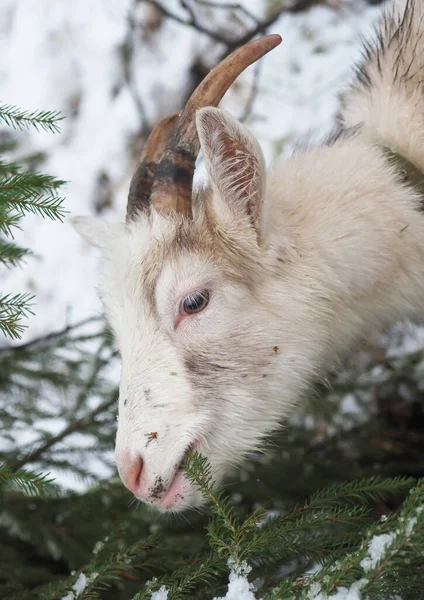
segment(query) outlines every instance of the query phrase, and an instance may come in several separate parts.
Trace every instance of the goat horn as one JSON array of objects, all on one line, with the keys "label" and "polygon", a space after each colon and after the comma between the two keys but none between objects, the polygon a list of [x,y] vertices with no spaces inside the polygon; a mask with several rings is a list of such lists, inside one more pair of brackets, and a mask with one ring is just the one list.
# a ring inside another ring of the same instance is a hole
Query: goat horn
[{"label": "goat horn", "polygon": [[196,159],[200,148],[195,122],[195,113],[199,108],[207,106],[217,106],[229,87],[246,68],[281,43],[281,37],[277,34],[271,34],[249,42],[232,53],[214,68],[210,72],[200,84],[190,97],[178,120],[172,136],[169,141],[156,169],[150,202],[153,207],[160,212],[167,213],[174,211],[190,216],[191,210],[192,185]]},{"label": "goat horn", "polygon": [[139,211],[148,207],[155,173],[158,162],[162,156],[176,123],[178,112],[159,122],[153,129],[145,145],[141,155],[139,164],[131,180],[128,198],[126,221],[130,221]]}]

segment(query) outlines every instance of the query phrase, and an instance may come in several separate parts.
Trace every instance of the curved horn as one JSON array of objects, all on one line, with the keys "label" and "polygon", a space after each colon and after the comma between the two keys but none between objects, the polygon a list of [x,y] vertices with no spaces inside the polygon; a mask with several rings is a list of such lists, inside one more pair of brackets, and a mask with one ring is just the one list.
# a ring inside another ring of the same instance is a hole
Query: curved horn
[{"label": "curved horn", "polygon": [[151,204],[159,211],[167,213],[173,210],[190,216],[191,212],[192,185],[196,159],[200,148],[195,122],[195,113],[199,108],[207,106],[217,106],[229,87],[246,68],[281,43],[281,37],[277,34],[271,34],[252,41],[233,52],[213,69],[209,73],[192,94],[180,116],[173,134],[157,167],[150,200]]},{"label": "curved horn", "polygon": [[161,121],[154,127],[143,149],[138,166],[131,181],[128,198],[126,220],[128,222],[141,210],[148,207],[153,183],[154,176],[158,162],[161,158],[172,133],[178,116],[178,112]]}]

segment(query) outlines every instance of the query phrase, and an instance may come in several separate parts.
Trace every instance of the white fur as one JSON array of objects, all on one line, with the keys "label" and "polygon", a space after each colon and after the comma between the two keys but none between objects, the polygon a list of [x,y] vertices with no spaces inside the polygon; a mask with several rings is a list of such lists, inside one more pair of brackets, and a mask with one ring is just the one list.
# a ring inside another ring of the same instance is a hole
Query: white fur
[{"label": "white fur", "polygon": [[[373,329],[382,327],[397,319],[422,317],[424,306],[424,216],[420,211],[420,199],[387,162],[379,145],[387,145],[404,154],[424,169],[424,95],[420,81],[424,81],[424,1],[408,2],[406,10],[412,12],[410,31],[393,38],[403,13],[389,14],[384,22],[378,69],[375,51],[368,59],[369,87],[356,82],[345,96],[344,124],[358,129],[325,146],[309,149],[285,162],[278,162],[265,174],[261,152],[252,135],[222,110],[206,108],[198,114],[197,125],[212,187],[194,197],[194,221],[188,222],[178,215],[164,217],[151,210],[126,226],[100,226],[79,218],[78,229],[88,241],[102,247],[105,262],[100,292],[123,357],[117,442],[117,461],[121,473],[127,468],[125,461],[141,456],[144,462],[142,473],[143,500],[156,503],[158,477],[166,490],[186,449],[193,441],[210,462],[217,481],[266,437],[299,401],[311,383]],[[180,319],[178,309],[182,296],[204,288],[210,292],[210,303],[201,313]],[[186,480],[171,509],[178,510],[201,503],[200,496]],[[401,51],[403,65],[414,64],[416,80],[405,79],[393,61]],[[234,171],[236,164],[251,173],[252,183],[240,185]],[[158,435],[147,444],[151,431]]]}]

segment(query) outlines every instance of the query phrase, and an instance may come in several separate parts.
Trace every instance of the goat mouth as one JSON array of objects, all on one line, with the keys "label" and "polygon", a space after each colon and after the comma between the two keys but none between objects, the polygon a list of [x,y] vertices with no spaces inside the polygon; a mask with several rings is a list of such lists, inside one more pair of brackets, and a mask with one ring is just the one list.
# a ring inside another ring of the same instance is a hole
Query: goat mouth
[{"label": "goat mouth", "polygon": [[198,442],[192,442],[187,448],[177,467],[173,478],[167,490],[158,503],[158,506],[163,509],[170,509],[180,500],[184,497],[183,493],[184,473],[182,469],[183,462],[198,448]]},{"label": "goat mouth", "polygon": [[193,454],[198,448],[199,444],[199,442],[192,442],[187,448],[177,468],[177,472],[181,472],[182,470],[183,465],[187,458]]}]

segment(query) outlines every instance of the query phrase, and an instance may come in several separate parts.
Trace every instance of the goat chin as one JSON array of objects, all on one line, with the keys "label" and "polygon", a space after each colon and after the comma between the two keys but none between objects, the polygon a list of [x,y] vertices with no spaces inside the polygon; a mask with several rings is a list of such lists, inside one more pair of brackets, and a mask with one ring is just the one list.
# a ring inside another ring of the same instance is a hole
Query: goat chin
[{"label": "goat chin", "polygon": [[126,225],[110,224],[83,217],[74,220],[76,228],[91,243],[100,248],[104,259],[99,291],[122,354],[116,460],[123,482],[143,501],[164,510],[177,511],[201,504],[201,496],[178,470],[183,457],[194,447],[208,458],[213,476],[218,482],[251,451],[256,450],[301,399],[310,384],[372,330],[381,328],[400,318],[420,319],[424,306],[424,220],[422,195],[396,160],[388,161],[386,150],[424,172],[424,2],[406,2],[386,12],[374,41],[365,50],[364,63],[357,68],[355,81],[344,97],[341,123],[337,134],[321,146],[307,148],[286,161],[276,161],[267,172],[259,145],[251,133],[223,110],[205,107],[197,112],[197,129],[209,177],[209,186],[192,194],[192,216],[146,208]]}]

